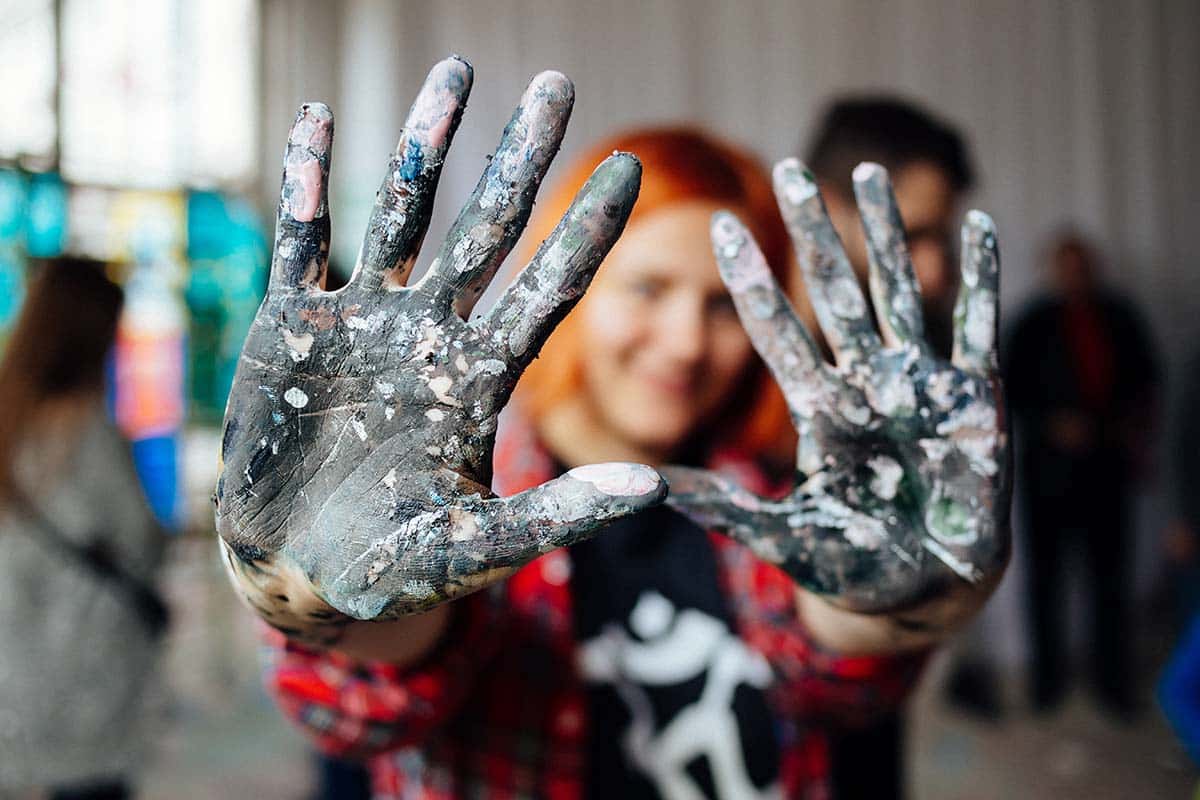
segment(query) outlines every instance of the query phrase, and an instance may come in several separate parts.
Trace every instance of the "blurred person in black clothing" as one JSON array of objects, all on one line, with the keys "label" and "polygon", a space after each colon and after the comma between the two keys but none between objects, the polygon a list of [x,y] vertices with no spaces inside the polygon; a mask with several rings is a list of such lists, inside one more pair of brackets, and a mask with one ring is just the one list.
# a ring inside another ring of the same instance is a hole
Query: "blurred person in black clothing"
[{"label": "blurred person in black clothing", "polygon": [[[867,284],[868,256],[851,178],[854,168],[862,162],[877,162],[888,169],[905,231],[913,267],[921,288],[926,339],[940,357],[949,358],[953,336],[952,313],[958,290],[957,240],[961,201],[974,179],[965,141],[956,129],[915,104],[886,95],[836,98],[827,109],[808,146],[806,164],[817,178],[830,216],[862,285]],[[835,798],[898,798],[904,795],[903,714],[890,712],[870,727],[844,731],[832,741],[833,782]],[[801,314],[812,317],[805,296],[796,299]]]},{"label": "blurred person in black clothing", "polygon": [[1165,538],[1171,621],[1173,630],[1181,632],[1200,608],[1200,490],[1200,416],[1193,411],[1194,398],[1200,397],[1200,353],[1194,353],[1180,378],[1182,389],[1177,396],[1182,400],[1176,415],[1170,454],[1172,461],[1172,501],[1174,516]]},{"label": "blurred person in black clothing", "polygon": [[1129,529],[1134,489],[1147,468],[1159,373],[1155,350],[1139,315],[1129,301],[1101,284],[1094,249],[1078,235],[1058,237],[1050,252],[1050,291],[1030,304],[1015,324],[1003,355],[1006,392],[1017,435],[1017,477],[1025,514],[1029,622],[1033,661],[1032,702],[1038,710],[1050,710],[1062,700],[1068,680],[1063,638],[1066,581],[1071,558],[1081,556],[1087,579],[1091,611],[1091,667],[1099,700],[1109,711],[1126,718],[1136,710],[1136,689],[1131,668],[1130,596],[1132,545]]}]

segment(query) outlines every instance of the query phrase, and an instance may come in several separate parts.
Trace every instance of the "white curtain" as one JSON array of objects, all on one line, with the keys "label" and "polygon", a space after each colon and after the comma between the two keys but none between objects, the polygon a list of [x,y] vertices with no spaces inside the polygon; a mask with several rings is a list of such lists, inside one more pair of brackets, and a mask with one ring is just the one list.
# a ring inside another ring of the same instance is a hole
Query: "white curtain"
[{"label": "white curtain", "polygon": [[1141,303],[1171,364],[1177,365],[1200,344],[1200,189],[1200,155],[1194,141],[1200,128],[1200,4],[1192,0],[795,0],[660,0],[429,2],[374,0],[264,0],[263,205],[272,209],[277,196],[280,154],[295,106],[305,99],[326,100],[337,114],[333,188],[335,258],[352,265],[370,204],[411,99],[433,61],[454,51],[473,62],[477,75],[469,108],[446,166],[430,240],[436,243],[471,188],[530,75],[548,67],[562,70],[575,80],[578,100],[562,158],[624,125],[662,121],[693,121],[751,147],[768,161],[798,152],[828,98],[845,91],[889,90],[925,103],[967,131],[981,181],[969,202],[992,213],[1000,229],[1006,309],[1015,309],[1039,285],[1040,253],[1050,232],[1070,223],[1096,238],[1106,259],[1108,277]]}]

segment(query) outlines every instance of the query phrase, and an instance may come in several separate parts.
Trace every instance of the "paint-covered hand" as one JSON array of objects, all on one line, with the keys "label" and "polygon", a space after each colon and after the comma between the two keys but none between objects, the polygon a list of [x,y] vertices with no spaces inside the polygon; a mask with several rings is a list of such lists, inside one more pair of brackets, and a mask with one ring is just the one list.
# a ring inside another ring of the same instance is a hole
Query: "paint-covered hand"
[{"label": "paint-covered hand", "polygon": [[330,225],[326,198],[333,120],[325,105],[302,106],[287,143],[270,285],[244,346],[226,413],[215,514],[225,560],[238,586],[267,621],[294,635],[329,642],[348,619],[384,619],[422,610],[494,582],[545,551],[586,538],[608,521],[661,502],[666,486],[654,469],[632,464],[592,465],[511,498],[496,498],[489,489],[497,415],[549,332],[579,298],[624,225],[640,187],[640,163],[628,154],[614,154],[600,165],[530,264],[488,312],[467,322],[471,309],[526,224],[537,189],[560,143],[573,101],[573,86],[562,74],[547,72],[533,78],[484,174],[421,281],[405,286],[430,216],[439,171],[471,86],[472,72],[467,62],[452,57],[435,66],[415,101],[377,197],[356,269],[346,288],[323,291]]},{"label": "paint-covered hand", "polygon": [[726,532],[790,574],[802,586],[849,610],[882,613],[933,598],[959,579],[985,587],[1003,570],[1009,548],[1007,439],[997,373],[998,251],[993,223],[983,212],[970,211],[963,227],[963,284],[955,313],[955,341],[952,361],[940,360],[924,341],[921,301],[887,174],[879,165],[860,164],[853,176],[870,258],[870,292],[879,326],[878,333],[859,284],[827,215],[814,179],[796,160],[786,160],[775,167],[776,194],[794,242],[817,319],[835,357],[836,367],[827,363],[774,280],[752,236],[730,213],[715,215],[711,235],[719,266],[747,332],[784,392],[799,434],[797,486],[787,498],[775,501],[756,497],[714,473],[682,468],[664,469],[671,487],[668,503],[704,526]]}]

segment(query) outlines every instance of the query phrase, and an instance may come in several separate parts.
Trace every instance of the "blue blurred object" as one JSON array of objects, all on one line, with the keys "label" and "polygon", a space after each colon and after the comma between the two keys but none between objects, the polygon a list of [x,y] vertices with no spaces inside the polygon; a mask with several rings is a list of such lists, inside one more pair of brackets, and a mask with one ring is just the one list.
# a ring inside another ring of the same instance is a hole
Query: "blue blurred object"
[{"label": "blue blurred object", "polygon": [[23,253],[24,245],[27,194],[28,182],[25,174],[13,169],[0,169],[0,342],[4,341],[10,329],[15,322],[25,295],[26,277],[26,260]]},{"label": "blue blurred object", "polygon": [[126,300],[117,335],[115,366],[115,416],[119,426],[132,443],[136,467],[152,509],[168,530],[179,530],[184,522],[182,504],[176,501],[179,492],[176,438],[182,430],[185,418],[186,348],[185,313],[177,294],[170,286],[168,277],[169,261],[138,263],[125,283]]},{"label": "blue blurred object", "polygon": [[182,512],[177,471],[178,440],[176,435],[145,438],[131,442],[134,464],[151,510],[162,524],[169,529],[177,529]]},{"label": "blue blurred object", "polygon": [[1195,763],[1200,767],[1200,613],[1197,613],[1176,646],[1158,684],[1158,700],[1166,716]]},{"label": "blue blurred object", "polygon": [[25,208],[27,192],[27,180],[23,173],[10,169],[0,169],[0,244],[18,243],[23,236],[25,228]]},{"label": "blue blurred object", "polygon": [[24,260],[20,258],[16,248],[0,244],[0,339],[1,341],[15,322],[24,298],[26,281]]},{"label": "blue blurred object", "polygon": [[189,193],[187,207],[187,252],[190,268],[185,297],[189,313],[189,405],[192,421],[218,425],[222,416],[242,343],[263,295],[268,267],[266,240],[256,215],[246,202],[214,192],[196,191]]},{"label": "blue blurred object", "polygon": [[51,258],[62,254],[67,239],[67,189],[61,178],[55,173],[30,175],[26,212],[26,251],[31,258]]}]

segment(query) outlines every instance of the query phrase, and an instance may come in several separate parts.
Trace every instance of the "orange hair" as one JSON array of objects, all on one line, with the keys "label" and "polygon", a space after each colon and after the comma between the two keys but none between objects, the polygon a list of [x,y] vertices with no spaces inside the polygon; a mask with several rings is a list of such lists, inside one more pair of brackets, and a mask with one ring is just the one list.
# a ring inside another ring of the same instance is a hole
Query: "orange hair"
[{"label": "orange hair", "polygon": [[[643,167],[641,190],[629,220],[630,224],[663,207],[688,201],[709,200],[730,208],[751,230],[780,286],[788,287],[789,238],[775,201],[769,176],[755,158],[738,147],[689,127],[664,127],[630,131],[604,139],[573,161],[552,190],[539,199],[523,244],[524,256],[531,257],[538,244],[547,238],[597,164],[615,150],[630,152],[639,158]],[[756,357],[743,395],[732,399],[715,423],[709,445],[731,445],[754,455],[778,451],[781,437],[794,437],[784,398],[763,364]],[[582,390],[585,353],[578,314],[568,314],[545,343],[538,358],[526,370],[516,391],[525,410],[536,418]]]}]

